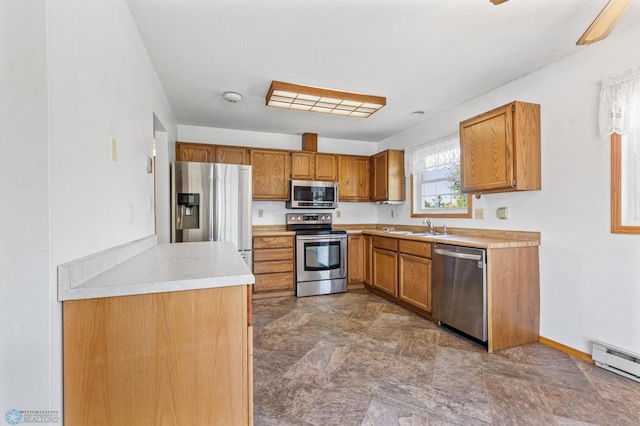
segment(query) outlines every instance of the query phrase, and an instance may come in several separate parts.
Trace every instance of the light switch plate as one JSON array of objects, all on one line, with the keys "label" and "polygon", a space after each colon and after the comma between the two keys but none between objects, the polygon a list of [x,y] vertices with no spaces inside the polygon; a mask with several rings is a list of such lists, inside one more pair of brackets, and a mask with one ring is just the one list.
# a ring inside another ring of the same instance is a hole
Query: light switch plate
[{"label": "light switch plate", "polygon": [[484,209],[482,208],[479,208],[475,209],[475,219],[484,219]]},{"label": "light switch plate", "polygon": [[111,138],[111,160],[113,161],[117,161],[117,142],[115,138]]}]

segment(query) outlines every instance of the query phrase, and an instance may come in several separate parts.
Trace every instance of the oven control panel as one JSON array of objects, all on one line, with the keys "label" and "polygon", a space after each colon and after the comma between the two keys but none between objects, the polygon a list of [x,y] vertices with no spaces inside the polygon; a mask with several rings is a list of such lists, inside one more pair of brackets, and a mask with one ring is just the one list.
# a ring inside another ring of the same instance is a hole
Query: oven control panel
[{"label": "oven control panel", "polygon": [[332,213],[286,213],[286,225],[321,225],[332,224]]}]

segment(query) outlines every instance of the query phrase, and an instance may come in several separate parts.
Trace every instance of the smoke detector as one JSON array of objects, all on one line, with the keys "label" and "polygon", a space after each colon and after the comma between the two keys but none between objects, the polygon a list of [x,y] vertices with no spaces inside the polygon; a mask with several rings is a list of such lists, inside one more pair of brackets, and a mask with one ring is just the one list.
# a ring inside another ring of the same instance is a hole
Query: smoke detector
[{"label": "smoke detector", "polygon": [[238,93],[234,92],[225,92],[223,95],[224,99],[231,103],[236,103],[241,101],[242,99],[242,95]]}]

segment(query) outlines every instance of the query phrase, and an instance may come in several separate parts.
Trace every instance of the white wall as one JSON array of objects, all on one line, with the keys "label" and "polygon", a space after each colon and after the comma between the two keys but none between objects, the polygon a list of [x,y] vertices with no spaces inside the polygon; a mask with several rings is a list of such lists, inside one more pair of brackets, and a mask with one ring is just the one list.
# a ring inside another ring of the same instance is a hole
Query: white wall
[{"label": "white wall", "polygon": [[59,399],[50,399],[49,331],[50,302],[49,263],[49,172],[48,155],[46,6],[44,2],[26,2],[19,0],[0,1],[0,127],[2,134],[0,145],[0,414],[3,424],[5,414],[9,409],[38,410],[60,410]]},{"label": "white wall", "polygon": [[[599,138],[597,128],[599,91],[602,77],[617,75],[628,69],[640,66],[640,57],[631,49],[640,39],[640,27],[636,27],[581,50],[572,56],[479,97],[380,143],[380,149],[403,148],[425,141],[433,140],[456,132],[460,121],[501,105],[517,100],[541,104],[542,148],[542,191],[485,195],[479,200],[474,200],[474,208],[485,208],[485,220],[433,220],[436,225],[539,231],[543,234],[540,252],[541,288],[541,335],[584,352],[591,352],[590,340],[599,339],[640,353],[640,250],[640,236],[614,235],[610,233],[610,161],[609,144]],[[420,219],[410,219],[408,202],[400,210],[399,223],[418,224]],[[495,209],[503,206],[508,207],[510,216],[508,220],[496,219]],[[387,222],[390,207],[382,206],[377,209],[380,222]]]},{"label": "white wall", "polygon": [[[165,143],[174,140],[177,130],[172,110],[152,67],[124,0],[86,3],[80,0],[40,2],[12,1],[0,4],[0,90],[2,102],[1,127],[4,133],[0,156],[0,262],[2,273],[2,296],[0,300],[0,412],[4,415],[8,409],[62,411],[62,304],[57,301],[56,265],[152,234],[155,228],[149,198],[153,196],[153,175],[146,173],[145,158],[152,155],[154,113],[167,131]],[[110,141],[112,137],[118,140],[118,161],[111,161]],[[134,222],[129,224],[128,204],[134,205]]]},{"label": "white wall", "polygon": [[[178,125],[178,141],[190,142],[277,149],[300,150],[302,145],[302,135],[294,135],[214,128]],[[377,211],[374,203],[346,202],[339,202],[339,209],[341,217],[337,218],[337,212],[333,210],[334,216],[334,224],[377,223]],[[376,143],[369,142],[326,138],[318,136],[318,152],[359,155],[372,155],[378,152]],[[254,225],[284,225],[285,214],[296,211],[285,209],[285,201],[254,201],[252,205]],[[262,210],[262,217],[257,213]]]},{"label": "white wall", "polygon": [[[146,172],[146,159],[153,155],[154,115],[175,138],[175,119],[124,0],[97,3],[74,0],[50,3],[48,21],[51,160],[51,204],[53,262],[61,263],[154,233],[154,216],[149,201],[153,194],[153,175]],[[111,159],[111,138],[117,141],[117,161]],[[129,205],[133,206],[133,221],[129,216]]]}]

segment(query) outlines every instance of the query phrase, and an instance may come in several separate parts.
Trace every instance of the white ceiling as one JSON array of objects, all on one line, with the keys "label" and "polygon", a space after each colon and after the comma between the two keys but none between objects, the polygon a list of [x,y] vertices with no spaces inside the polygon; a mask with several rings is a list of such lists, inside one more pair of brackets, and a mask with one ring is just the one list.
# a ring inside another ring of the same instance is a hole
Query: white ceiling
[{"label": "white ceiling", "polygon": [[[128,5],[171,104],[179,124],[292,134],[317,133],[323,137],[377,142],[457,105],[585,48],[574,44],[608,0],[512,0],[496,7],[487,0],[127,0]],[[265,106],[265,96],[272,80],[387,96],[387,106],[366,119],[289,110]],[[634,1],[615,29],[612,36],[640,23],[640,4]],[[243,101],[232,105],[221,97],[226,90],[242,93]],[[410,112],[425,111],[422,117],[411,117]]]}]

